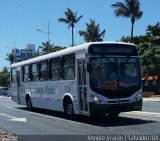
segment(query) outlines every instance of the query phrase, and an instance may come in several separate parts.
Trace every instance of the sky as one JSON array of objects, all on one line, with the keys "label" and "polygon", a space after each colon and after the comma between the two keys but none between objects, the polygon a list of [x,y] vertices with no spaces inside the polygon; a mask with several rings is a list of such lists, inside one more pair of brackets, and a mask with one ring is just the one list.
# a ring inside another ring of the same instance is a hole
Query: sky
[{"label": "sky", "polygon": [[[58,22],[58,18],[65,18],[64,13],[68,7],[74,12],[77,12],[77,17],[83,14],[83,18],[75,25],[74,32],[75,40],[75,44],[80,44],[84,42],[83,37],[80,37],[78,31],[86,29],[86,23],[88,23],[90,19],[95,20],[96,24],[100,24],[100,31],[106,30],[104,41],[116,41],[120,40],[122,36],[129,36],[131,29],[131,23],[129,18],[117,17],[114,14],[114,9],[110,6],[118,1],[123,2],[125,0],[0,0],[0,71],[4,67],[8,67],[10,66],[9,62],[5,60],[7,53],[11,53],[11,51],[14,47],[14,41],[15,43],[15,48],[22,49],[26,48],[27,44],[35,44],[37,49],[41,44],[42,42],[46,42],[48,38],[47,34],[37,31],[37,29],[42,29],[40,30],[48,32],[48,21],[49,23],[49,31],[53,34],[50,34],[50,39],[52,44],[65,47],[70,47],[71,43],[71,31],[66,24]],[[144,35],[146,31],[147,25],[154,25],[158,22],[160,22],[160,0],[140,0],[140,7],[143,12],[143,17],[139,20],[135,22],[134,31],[134,35]]]}]

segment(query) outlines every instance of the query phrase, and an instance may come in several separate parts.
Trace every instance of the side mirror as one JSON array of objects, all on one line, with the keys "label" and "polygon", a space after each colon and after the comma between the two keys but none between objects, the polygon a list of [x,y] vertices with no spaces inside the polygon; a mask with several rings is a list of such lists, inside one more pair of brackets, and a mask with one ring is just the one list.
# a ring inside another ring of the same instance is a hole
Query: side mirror
[{"label": "side mirror", "polygon": [[87,72],[91,73],[93,68],[92,67],[91,63],[87,63]]}]

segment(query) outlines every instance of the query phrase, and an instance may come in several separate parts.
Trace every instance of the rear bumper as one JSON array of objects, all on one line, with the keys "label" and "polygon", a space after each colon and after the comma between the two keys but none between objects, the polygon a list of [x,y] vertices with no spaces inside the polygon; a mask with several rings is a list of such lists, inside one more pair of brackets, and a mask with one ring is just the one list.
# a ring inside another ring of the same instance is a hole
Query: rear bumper
[{"label": "rear bumper", "polygon": [[127,103],[123,104],[97,104],[93,102],[91,102],[89,103],[90,115],[93,116],[101,116],[105,115],[109,113],[117,113],[122,112],[137,111],[141,111],[142,109],[142,99],[136,102]]}]

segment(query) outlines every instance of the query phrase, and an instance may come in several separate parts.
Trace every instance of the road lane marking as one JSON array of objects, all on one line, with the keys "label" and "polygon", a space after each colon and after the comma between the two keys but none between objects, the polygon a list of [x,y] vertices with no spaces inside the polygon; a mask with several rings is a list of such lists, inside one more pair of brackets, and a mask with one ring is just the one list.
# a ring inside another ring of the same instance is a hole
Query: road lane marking
[{"label": "road lane marking", "polygon": [[2,113],[0,113],[0,115],[4,116],[8,118],[9,118],[10,121],[15,121],[22,122],[26,122],[26,117],[20,118],[15,117]]},{"label": "road lane marking", "polygon": [[12,109],[13,109],[13,107],[7,107],[5,108]]},{"label": "road lane marking", "polygon": [[25,117],[23,118],[19,118],[9,119],[12,121],[22,122],[26,122],[27,121]]}]

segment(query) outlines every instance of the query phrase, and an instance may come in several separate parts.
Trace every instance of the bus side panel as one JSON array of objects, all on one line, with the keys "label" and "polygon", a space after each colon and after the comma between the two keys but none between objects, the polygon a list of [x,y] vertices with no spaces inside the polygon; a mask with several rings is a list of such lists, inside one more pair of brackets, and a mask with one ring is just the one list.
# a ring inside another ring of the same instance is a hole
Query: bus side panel
[{"label": "bus side panel", "polygon": [[13,84],[11,84],[11,97],[14,102],[18,103],[18,99],[17,88],[17,84],[15,83]]},{"label": "bus side panel", "polygon": [[32,104],[33,108],[34,107],[46,109],[61,111],[63,112],[64,111],[63,106],[63,98],[66,93],[70,93],[74,99],[73,102],[74,107],[75,111],[76,114],[78,109],[77,90],[77,85],[75,80],[67,80],[65,81],[61,81],[55,82],[57,81],[52,81],[36,82],[24,83],[24,86],[22,92],[24,93],[23,96],[23,105],[26,105],[25,98],[25,96],[24,95],[28,93],[28,95],[29,93],[31,98]]},{"label": "bus side panel", "polygon": [[[46,94],[43,95],[43,97],[44,97],[42,101],[45,104],[43,105],[42,106],[40,102],[39,104],[40,101],[38,101],[39,105],[40,106],[41,105],[42,107],[43,108],[54,110],[58,111],[62,111],[62,112],[64,111],[63,102],[63,98],[65,94],[70,94],[75,98],[73,102],[73,105],[75,105],[74,101],[77,101],[77,91],[76,93],[77,87],[75,86],[77,86],[74,80],[68,81],[67,79],[66,81],[62,81],[58,82],[59,83],[53,81],[49,83],[48,84],[46,87]],[[47,102],[47,106],[46,104]]]}]

